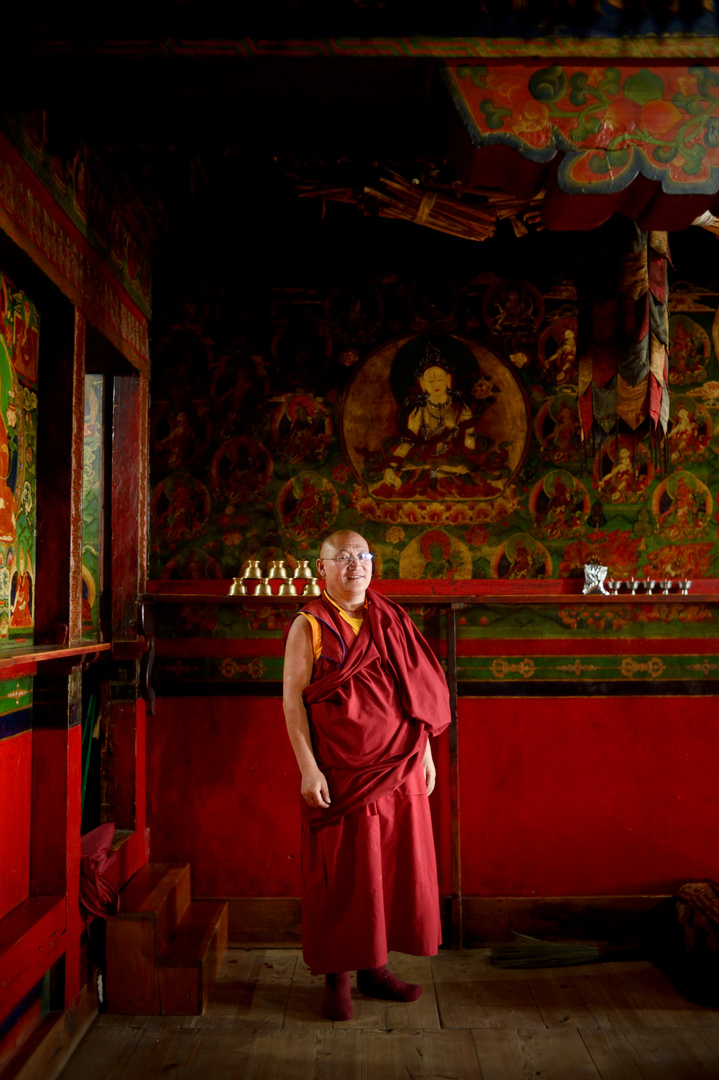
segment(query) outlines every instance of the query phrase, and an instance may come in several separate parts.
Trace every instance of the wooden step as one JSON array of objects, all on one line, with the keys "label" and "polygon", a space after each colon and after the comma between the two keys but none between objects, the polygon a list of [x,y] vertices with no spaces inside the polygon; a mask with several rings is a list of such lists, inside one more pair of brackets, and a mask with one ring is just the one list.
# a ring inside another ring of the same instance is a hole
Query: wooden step
[{"label": "wooden step", "polygon": [[227,948],[228,934],[228,906],[226,902],[208,901],[193,901],[159,960],[159,980],[162,1015],[201,1015],[207,1003],[209,991],[215,980]]},{"label": "wooden step", "polygon": [[148,863],[137,872],[120,893],[120,912],[107,921],[106,990],[108,1011],[123,1014],[160,1014],[161,1008],[158,973],[158,959],[189,908],[191,884],[189,864]]}]

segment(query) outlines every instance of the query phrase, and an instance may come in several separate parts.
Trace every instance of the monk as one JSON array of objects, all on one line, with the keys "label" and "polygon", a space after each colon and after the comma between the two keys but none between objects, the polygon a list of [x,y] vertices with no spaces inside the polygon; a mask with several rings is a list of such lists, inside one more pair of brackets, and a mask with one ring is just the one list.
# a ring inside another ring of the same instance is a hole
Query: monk
[{"label": "monk", "polygon": [[387,1000],[411,1002],[421,995],[423,987],[398,980],[386,967],[389,950],[427,956],[437,952],[441,940],[436,862],[428,796],[434,788],[436,773],[428,738],[441,732],[450,722],[448,688],[439,662],[404,610],[369,586],[373,560],[364,537],[353,531],[340,531],[329,536],[322,544],[316,572],[326,585],[321,597],[308,601],[294,619],[287,635],[284,671],[284,708],[288,733],[301,773],[303,906],[303,954],[312,974],[326,974],[322,1014],[333,1020],[351,1020],[350,971],[357,970],[357,985],[362,994]]}]

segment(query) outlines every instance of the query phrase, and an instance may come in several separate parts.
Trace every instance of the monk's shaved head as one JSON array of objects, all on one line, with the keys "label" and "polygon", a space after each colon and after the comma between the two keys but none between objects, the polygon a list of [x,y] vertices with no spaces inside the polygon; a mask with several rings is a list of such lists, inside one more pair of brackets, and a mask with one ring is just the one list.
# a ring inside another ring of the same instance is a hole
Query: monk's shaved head
[{"label": "monk's shaved head", "polygon": [[320,558],[328,558],[341,549],[346,548],[351,544],[360,543],[366,547],[368,547],[367,541],[359,534],[352,530],[338,530],[326,538],[321,545],[320,554]]}]

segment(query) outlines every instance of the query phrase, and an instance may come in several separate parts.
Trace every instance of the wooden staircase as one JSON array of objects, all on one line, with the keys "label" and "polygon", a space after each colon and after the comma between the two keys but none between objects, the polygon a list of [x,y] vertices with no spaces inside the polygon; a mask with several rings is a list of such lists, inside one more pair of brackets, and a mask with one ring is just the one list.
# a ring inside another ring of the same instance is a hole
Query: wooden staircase
[{"label": "wooden staircase", "polygon": [[227,903],[191,900],[190,864],[148,863],[132,877],[120,894],[120,913],[107,921],[106,988],[107,1009],[112,1014],[201,1015],[227,947],[228,927]]}]

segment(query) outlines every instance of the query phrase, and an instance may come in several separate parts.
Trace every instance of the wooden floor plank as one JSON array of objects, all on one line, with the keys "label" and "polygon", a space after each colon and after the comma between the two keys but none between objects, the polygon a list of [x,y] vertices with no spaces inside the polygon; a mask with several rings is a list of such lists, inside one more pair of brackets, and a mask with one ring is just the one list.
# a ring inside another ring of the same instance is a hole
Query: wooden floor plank
[{"label": "wooden floor plank", "polygon": [[646,1027],[623,1032],[636,1060],[640,1063],[641,1073],[644,1080],[715,1080],[719,1075],[719,1033],[716,1029],[706,1028],[680,1029],[676,1028],[664,1029]]},{"label": "wooden floor plank", "polygon": [[413,1078],[452,1080],[480,1080],[481,1075],[473,1040],[469,1031],[433,1032],[413,1031],[383,1031],[375,1032],[365,1031],[362,1037],[362,1080],[407,1080]]},{"label": "wooden floor plank", "polygon": [[112,1027],[116,1026],[129,1027],[133,1027],[140,1030],[145,1026],[149,1018],[145,1015],[130,1016],[122,1014],[99,1013],[94,1023],[94,1027]]},{"label": "wooden floor plank", "polygon": [[442,982],[435,984],[442,1028],[545,1028],[544,1021],[527,982],[523,980],[503,980],[496,982]]},{"label": "wooden floor plank", "polygon": [[588,1006],[579,993],[575,983],[566,977],[566,972],[554,970],[554,978],[535,978],[533,972],[527,972],[527,982],[546,1027],[596,1027],[594,1018]]},{"label": "wooden floor plank", "polygon": [[320,1016],[324,977],[311,976],[298,950],[228,950],[204,1017],[99,1016],[61,1075],[60,1080],[181,1080],[395,1080],[528,1080],[539,1075],[546,1080],[719,1080],[719,1012],[687,1003],[658,969],[643,962],[520,971],[493,968],[487,950],[448,951],[432,959],[392,955],[389,965],[401,979],[423,983],[424,992],[419,1001],[405,1005],[372,1000],[359,994],[352,974],[354,1021],[333,1024]]},{"label": "wooden floor plank", "polygon": [[256,1028],[268,1027],[273,1028],[282,1028],[297,961],[296,951],[278,950],[265,950],[253,966],[252,978],[256,983],[249,1008],[244,1012],[238,1011],[237,1021],[241,1021]]},{"label": "wooden floor plank", "polygon": [[563,1029],[486,1031],[477,1029],[472,1031],[483,1080],[525,1080],[529,1077],[543,1077],[549,1080],[600,1080],[600,1076],[588,1051],[577,1030]]},{"label": "wooden floor plank", "polygon": [[142,1028],[131,1026],[128,1022],[130,1018],[125,1016],[123,1025],[107,1026],[94,1024],[85,1036],[63,1071],[63,1080],[92,1080],[96,1077],[106,1080],[120,1080],[133,1053],[142,1035]]},{"label": "wooden floor plank", "polygon": [[632,962],[628,963],[611,963],[604,966],[615,976],[627,998],[641,1015],[643,1026],[660,1027],[719,1027],[719,1010],[694,1005],[680,995],[665,974],[655,965],[648,962]]},{"label": "wooden floor plank", "polygon": [[321,1013],[325,980],[323,975],[313,976],[302,958],[298,956],[293,980],[285,1012],[283,1027],[287,1029],[294,1028],[303,1028],[332,1029],[333,1022],[324,1018]]},{"label": "wooden floor plank", "polygon": [[603,1030],[582,1028],[579,1033],[589,1052],[602,1080],[644,1080],[644,1074],[637,1059],[623,1032],[618,1030]]},{"label": "wooden floor plank", "polygon": [[188,1075],[188,1071],[192,1072],[192,1061],[199,1043],[200,1031],[193,1029],[183,1029],[179,1027],[173,1033],[161,1067],[163,1074],[175,1076],[180,1075]]},{"label": "wooden floor plank", "polygon": [[[148,1025],[143,1031],[121,1075],[122,1080],[143,1080],[147,1077],[153,1077],[167,1074],[164,1070],[165,1063],[168,1058],[178,1059],[178,1047],[175,1040],[179,1032],[179,1027],[157,1026],[152,1027]],[[185,1033],[192,1038],[196,1036],[195,1031]],[[97,1080],[102,1080],[103,1074],[99,1073]],[[186,1040],[183,1048],[188,1049]],[[86,1080],[95,1080],[88,1076]]]},{"label": "wooden floor plank", "polygon": [[266,1026],[254,1034],[242,1075],[242,1080],[306,1080],[311,1074],[310,1069],[314,1054],[316,1039],[315,1033],[311,1029],[297,1030],[273,1030]]},{"label": "wooden floor plank", "polygon": [[241,1012],[250,1010],[254,993],[259,980],[256,967],[257,957],[247,950],[233,949],[227,952],[218,973],[218,977],[210,991],[206,1008],[202,1015],[183,1017],[181,1027],[232,1027]]},{"label": "wooden floor plank", "polygon": [[184,1035],[190,1030],[194,1037],[189,1053],[184,1061],[174,1062],[170,1055],[163,1065],[163,1074],[167,1075],[170,1071],[174,1080],[237,1080],[242,1076],[250,1050],[253,1036],[251,1031],[231,1031],[224,1027],[218,1028],[209,1027],[201,1029],[182,1029]]},{"label": "wooden floor plank", "polygon": [[[229,948],[226,952],[213,987],[213,991],[225,985],[235,986],[236,984],[250,980],[259,956],[264,957],[265,950],[254,950],[235,948]],[[286,950],[286,956],[297,956],[297,950]]]},{"label": "wooden floor plank", "polygon": [[600,1028],[627,1028],[644,1026],[643,1016],[626,994],[621,977],[616,977],[606,964],[600,964],[587,967],[586,972],[578,968],[567,979],[574,987],[594,1018],[596,1026]]},{"label": "wooden floor plank", "polygon": [[443,950],[436,956],[429,959],[435,983],[465,981],[478,982],[525,981],[526,975],[522,969],[505,969],[496,967],[490,963],[490,949],[469,949],[465,950]]},{"label": "wooden floor plank", "polygon": [[266,1028],[255,1033],[242,1076],[242,1080],[322,1080],[361,1080],[362,1033],[358,1031],[315,1029],[298,1030],[294,1029],[275,1031]]},{"label": "wooden floor plank", "polygon": [[363,1053],[363,1033],[337,1026],[332,1031],[320,1030],[315,1031],[316,1038],[311,1075],[312,1080],[361,1080]]}]

